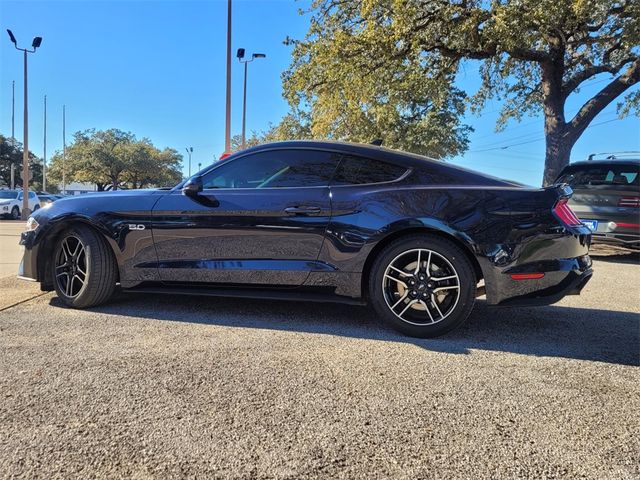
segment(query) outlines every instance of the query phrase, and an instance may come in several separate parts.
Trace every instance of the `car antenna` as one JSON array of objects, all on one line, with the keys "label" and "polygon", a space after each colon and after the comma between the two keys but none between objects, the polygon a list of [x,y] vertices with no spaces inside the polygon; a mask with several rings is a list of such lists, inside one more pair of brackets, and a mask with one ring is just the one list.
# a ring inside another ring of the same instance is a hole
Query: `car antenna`
[{"label": "car antenna", "polygon": [[380,146],[383,144],[383,139],[374,139],[371,143],[371,145]]}]

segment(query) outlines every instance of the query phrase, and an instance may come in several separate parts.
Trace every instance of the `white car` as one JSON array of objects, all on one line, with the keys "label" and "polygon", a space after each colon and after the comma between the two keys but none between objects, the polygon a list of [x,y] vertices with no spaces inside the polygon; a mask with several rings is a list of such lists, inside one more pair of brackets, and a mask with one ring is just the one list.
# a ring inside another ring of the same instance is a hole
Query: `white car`
[{"label": "white car", "polygon": [[[15,219],[20,219],[23,200],[23,190],[0,190],[0,216]],[[35,192],[29,191],[28,201],[29,209],[33,211],[37,210],[40,206],[39,200]]]}]

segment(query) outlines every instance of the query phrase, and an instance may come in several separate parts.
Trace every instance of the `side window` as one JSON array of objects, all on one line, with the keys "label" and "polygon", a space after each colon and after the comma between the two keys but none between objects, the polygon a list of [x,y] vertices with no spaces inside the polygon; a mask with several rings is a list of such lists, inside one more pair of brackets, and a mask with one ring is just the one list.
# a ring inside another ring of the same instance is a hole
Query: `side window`
[{"label": "side window", "polygon": [[388,182],[399,179],[407,170],[406,167],[367,158],[349,155],[345,155],[336,172],[332,185],[349,185],[366,184]]},{"label": "side window", "polygon": [[18,200],[22,200],[23,198],[23,192],[22,192],[18,193],[17,201]]},{"label": "side window", "polygon": [[29,198],[34,199],[36,198],[36,196],[35,192],[29,192]]},{"label": "side window", "polygon": [[215,169],[206,174],[203,179],[203,188],[207,189],[216,188],[273,188],[323,186],[328,184],[338,164],[340,155],[336,153],[312,150],[293,149],[260,152],[234,160]]}]

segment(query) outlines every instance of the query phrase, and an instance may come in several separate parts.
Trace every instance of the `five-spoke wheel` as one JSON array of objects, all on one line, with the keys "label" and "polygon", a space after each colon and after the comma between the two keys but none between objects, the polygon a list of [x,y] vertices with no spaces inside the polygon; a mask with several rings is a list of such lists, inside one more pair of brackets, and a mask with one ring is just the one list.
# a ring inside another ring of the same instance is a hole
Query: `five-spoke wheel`
[{"label": "five-spoke wheel", "polygon": [[69,298],[75,298],[80,294],[87,278],[87,260],[85,247],[80,239],[73,235],[68,235],[61,241],[56,258],[55,271],[55,280],[58,288]]},{"label": "five-spoke wheel", "polygon": [[51,264],[51,272],[55,289],[60,299],[67,305],[78,308],[90,307],[104,302],[113,294],[117,279],[117,266],[112,252],[103,237],[90,227],[83,225],[75,225],[59,235]]}]

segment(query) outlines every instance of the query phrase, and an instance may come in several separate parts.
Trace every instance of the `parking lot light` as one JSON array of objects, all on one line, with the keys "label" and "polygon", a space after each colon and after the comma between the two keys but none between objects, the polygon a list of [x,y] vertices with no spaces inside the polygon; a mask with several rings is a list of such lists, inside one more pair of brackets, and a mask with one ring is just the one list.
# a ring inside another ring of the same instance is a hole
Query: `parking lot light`
[{"label": "parking lot light", "polygon": [[24,221],[29,217],[30,213],[29,205],[28,201],[29,197],[29,156],[28,133],[28,80],[27,57],[27,53],[35,53],[36,49],[39,48],[42,42],[42,37],[35,37],[32,42],[32,49],[20,48],[14,35],[10,29],[7,30],[10,39],[16,49],[23,52],[24,64],[24,111],[23,118],[24,122],[23,143],[23,168],[22,172],[23,188],[23,201],[21,213],[21,217]]}]

